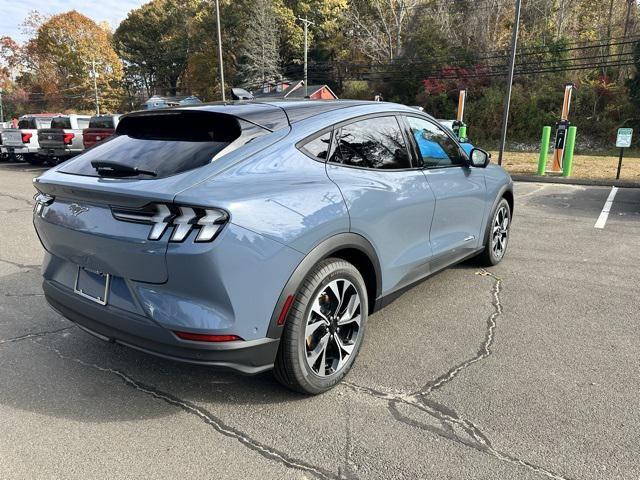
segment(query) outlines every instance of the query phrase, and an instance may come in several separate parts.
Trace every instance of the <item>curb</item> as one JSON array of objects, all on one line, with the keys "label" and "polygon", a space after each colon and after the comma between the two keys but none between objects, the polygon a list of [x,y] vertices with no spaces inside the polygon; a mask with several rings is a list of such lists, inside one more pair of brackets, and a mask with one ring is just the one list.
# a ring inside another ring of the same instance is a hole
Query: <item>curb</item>
[{"label": "curb", "polygon": [[606,180],[584,179],[570,178],[550,176],[522,175],[519,175],[511,175],[512,181],[522,182],[545,183],[549,183],[570,185],[601,186],[625,188],[640,188],[640,182],[620,180]]}]

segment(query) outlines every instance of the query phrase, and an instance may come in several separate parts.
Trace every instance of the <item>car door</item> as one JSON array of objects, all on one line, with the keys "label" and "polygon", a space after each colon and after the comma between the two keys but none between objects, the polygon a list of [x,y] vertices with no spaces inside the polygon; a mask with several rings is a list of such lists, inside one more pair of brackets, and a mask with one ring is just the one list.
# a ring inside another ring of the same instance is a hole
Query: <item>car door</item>
[{"label": "car door", "polygon": [[411,283],[429,272],[429,260],[431,253],[429,242],[429,230],[435,205],[435,197],[421,169],[411,163],[406,137],[395,115],[368,117],[337,126],[334,130],[333,148],[326,165],[328,177],[341,189],[349,214],[351,231],[368,239],[376,250],[382,267],[383,278],[382,293],[388,293]]},{"label": "car door", "polygon": [[484,169],[469,166],[468,158],[456,140],[442,127],[435,122],[424,117],[409,115],[403,117],[407,124],[414,150],[422,164],[424,174],[436,198],[435,207],[430,233],[430,241],[433,254],[433,268],[437,269],[459,260],[475,252],[482,244],[481,234],[484,221],[486,202],[486,189]]}]

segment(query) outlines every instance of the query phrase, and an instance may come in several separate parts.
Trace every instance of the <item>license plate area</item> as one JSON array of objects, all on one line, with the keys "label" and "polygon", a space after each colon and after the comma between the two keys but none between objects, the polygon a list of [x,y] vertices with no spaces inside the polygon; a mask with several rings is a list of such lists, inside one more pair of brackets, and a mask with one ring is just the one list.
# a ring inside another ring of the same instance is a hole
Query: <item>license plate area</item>
[{"label": "license plate area", "polygon": [[108,298],[111,280],[111,275],[102,273],[97,271],[88,270],[78,266],[76,277],[74,284],[74,292],[79,295],[94,302],[104,306],[108,304]]}]

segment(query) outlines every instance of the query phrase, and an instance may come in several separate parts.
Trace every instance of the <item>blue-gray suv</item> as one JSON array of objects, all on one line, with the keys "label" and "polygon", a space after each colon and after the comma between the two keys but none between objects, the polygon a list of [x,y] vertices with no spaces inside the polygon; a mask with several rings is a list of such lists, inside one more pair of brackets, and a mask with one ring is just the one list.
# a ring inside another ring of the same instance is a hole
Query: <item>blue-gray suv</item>
[{"label": "blue-gray suv", "polygon": [[333,387],[350,369],[362,344],[368,316],[416,283],[446,267],[476,255],[487,265],[499,263],[506,251],[513,208],[512,181],[502,168],[489,164],[489,154],[477,148],[466,154],[452,133],[428,115],[398,104],[352,101],[303,101],[293,102],[215,104],[134,113],[121,117],[115,136],[36,178],[35,228],[46,251],[43,269],[45,298],[53,308],[94,336],[159,356],[188,363],[226,367],[251,375],[271,369],[285,386],[314,395]]}]

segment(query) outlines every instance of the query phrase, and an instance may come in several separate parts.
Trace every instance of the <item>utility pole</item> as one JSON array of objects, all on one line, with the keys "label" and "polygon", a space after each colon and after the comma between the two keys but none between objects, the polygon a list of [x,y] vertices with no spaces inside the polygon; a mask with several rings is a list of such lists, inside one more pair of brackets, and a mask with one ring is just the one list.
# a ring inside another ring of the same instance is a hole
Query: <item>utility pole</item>
[{"label": "utility pole", "polygon": [[307,19],[306,15],[305,18],[299,17],[297,19],[303,22],[304,28],[304,95],[306,99],[308,92],[307,88],[308,86],[308,25],[315,25],[315,23]]},{"label": "utility pole", "polygon": [[4,115],[3,108],[2,95],[3,91],[0,87],[0,123],[4,123]]},{"label": "utility pole", "polygon": [[501,165],[506,142],[507,131],[511,97],[515,65],[518,38],[520,22],[521,0],[516,0],[515,9],[515,17],[512,35],[512,40],[510,61],[509,70],[507,92],[505,99],[505,105],[503,117],[500,148],[499,153],[498,164]]},{"label": "utility pole", "polygon": [[222,49],[221,32],[220,15],[219,4],[219,0],[216,0],[216,12],[217,24],[218,46],[219,65],[220,79],[220,84],[222,97],[222,101],[226,103],[225,90],[224,72],[223,59]]},{"label": "utility pole", "polygon": [[100,115],[99,99],[98,95],[97,80],[97,75],[95,67],[96,65],[95,59],[93,59],[92,62],[92,73],[94,90],[96,115]]},{"label": "utility pole", "polygon": [[[627,6],[624,26],[622,43],[621,48],[621,52],[623,56],[625,53],[627,36],[631,11],[634,0],[627,0]],[[620,69],[619,78],[622,80],[626,76],[627,70],[626,66],[622,66]]]}]

